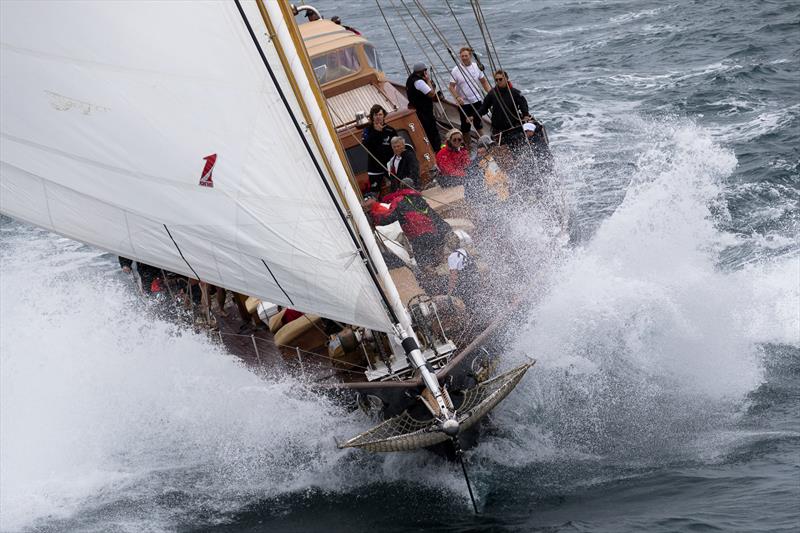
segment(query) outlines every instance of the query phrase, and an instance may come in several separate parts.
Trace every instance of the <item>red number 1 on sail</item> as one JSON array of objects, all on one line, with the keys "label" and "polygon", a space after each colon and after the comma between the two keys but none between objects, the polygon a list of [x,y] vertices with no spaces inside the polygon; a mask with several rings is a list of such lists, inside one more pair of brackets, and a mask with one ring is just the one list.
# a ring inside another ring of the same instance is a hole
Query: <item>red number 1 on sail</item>
[{"label": "red number 1 on sail", "polygon": [[203,170],[201,176],[199,183],[200,186],[210,187],[214,186],[212,177],[213,169],[215,165],[217,157],[217,154],[212,154],[203,158],[206,162]]}]

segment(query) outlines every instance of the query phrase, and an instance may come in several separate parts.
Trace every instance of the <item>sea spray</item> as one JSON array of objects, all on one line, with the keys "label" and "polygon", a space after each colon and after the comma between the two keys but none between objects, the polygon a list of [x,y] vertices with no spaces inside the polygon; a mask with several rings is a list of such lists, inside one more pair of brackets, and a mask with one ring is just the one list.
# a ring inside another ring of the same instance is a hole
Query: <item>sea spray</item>
[{"label": "sea spray", "polygon": [[[342,431],[355,432],[360,426],[337,407],[291,378],[262,380],[204,336],[151,316],[126,285],[123,276],[98,251],[46,233],[17,227],[17,237],[4,236],[2,288],[2,456],[2,529],[16,530],[42,517],[66,517],[88,503],[99,508],[121,498],[140,499],[143,516],[160,509],[152,500],[162,491],[179,490],[189,499],[213,500],[222,508],[257,494],[262,497],[321,481],[341,453],[336,450],[332,436]],[[72,265],[62,272],[61,264]]]},{"label": "sea spray", "polygon": [[[507,432],[510,443],[494,440],[490,446],[508,452],[508,443],[518,447],[513,457],[525,461],[553,455],[552,447],[564,453],[598,454],[644,461],[667,461],[700,435],[729,425],[740,412],[748,394],[763,380],[762,342],[798,343],[799,324],[796,310],[800,297],[796,283],[797,265],[791,258],[768,265],[753,265],[743,270],[728,270],[717,263],[728,237],[716,227],[722,183],[735,168],[735,157],[712,141],[704,130],[686,122],[640,122],[651,147],[639,156],[624,199],[611,217],[603,221],[590,241],[574,249],[548,279],[549,285],[539,306],[532,310],[530,328],[516,340],[516,354],[534,356],[539,363],[497,414],[500,436]],[[537,425],[535,430],[519,427],[524,418]]]},{"label": "sea spray", "polygon": [[130,280],[120,272],[112,258],[85,245],[3,219],[1,328],[0,439],[0,531],[13,531],[44,524],[57,528],[105,531],[109,528],[166,531],[182,524],[213,523],[249,505],[293,494],[343,493],[390,481],[422,483],[435,489],[460,490],[463,482],[454,466],[427,452],[377,456],[356,450],[338,451],[334,439],[353,436],[375,422],[359,411],[353,412],[311,391],[300,379],[277,374],[257,375],[207,337],[160,318],[136,295]]}]

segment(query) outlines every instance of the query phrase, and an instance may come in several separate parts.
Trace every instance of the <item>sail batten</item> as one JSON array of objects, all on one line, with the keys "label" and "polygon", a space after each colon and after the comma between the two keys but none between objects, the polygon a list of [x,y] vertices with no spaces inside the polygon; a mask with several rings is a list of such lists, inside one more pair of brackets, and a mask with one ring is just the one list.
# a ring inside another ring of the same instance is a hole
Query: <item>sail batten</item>
[{"label": "sail batten", "polygon": [[[2,78],[0,141],[0,212],[90,244],[193,278],[189,263],[204,281],[333,319],[385,331],[392,329],[381,295],[364,263],[351,258],[359,250],[334,198],[329,195],[314,152],[293,125],[291,112],[298,107],[279,61],[274,56],[275,84],[267,74],[234,3],[46,2],[0,2],[3,44],[0,48],[0,74]],[[185,263],[164,227],[165,224],[185,257]],[[286,106],[281,100],[277,85],[284,87]],[[245,2],[246,9],[257,11],[253,2]]]}]

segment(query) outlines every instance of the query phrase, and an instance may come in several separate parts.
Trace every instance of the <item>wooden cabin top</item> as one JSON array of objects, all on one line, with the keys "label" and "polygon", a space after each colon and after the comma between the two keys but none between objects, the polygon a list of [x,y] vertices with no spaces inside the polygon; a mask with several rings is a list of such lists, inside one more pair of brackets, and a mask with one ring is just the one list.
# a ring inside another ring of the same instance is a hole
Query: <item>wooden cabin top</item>
[{"label": "wooden cabin top", "polygon": [[324,19],[299,24],[299,29],[311,61],[313,70],[326,98],[332,97],[361,87],[384,82],[385,78],[376,49],[367,39],[348,30],[345,27]]},{"label": "wooden cabin top", "polygon": [[302,37],[308,52],[311,57],[315,56],[331,51],[346,47],[362,44],[368,41],[363,37],[355,34],[344,27],[328,20],[324,19],[303,23],[299,25]]}]

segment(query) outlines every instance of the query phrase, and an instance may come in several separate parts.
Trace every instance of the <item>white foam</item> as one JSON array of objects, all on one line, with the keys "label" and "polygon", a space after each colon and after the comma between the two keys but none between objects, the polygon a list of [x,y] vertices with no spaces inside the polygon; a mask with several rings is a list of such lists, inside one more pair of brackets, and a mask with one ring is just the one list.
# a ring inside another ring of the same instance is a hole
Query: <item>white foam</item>
[{"label": "white foam", "polygon": [[[294,380],[263,381],[200,335],[177,330],[173,325],[147,316],[120,282],[86,266],[101,261],[94,250],[59,252],[64,243],[56,237],[23,235],[9,256],[4,254],[2,281],[2,423],[0,461],[2,465],[2,529],[17,530],[41,517],[67,517],[82,505],[101,505],[107,497],[126,493],[160,470],[205,468],[211,494],[250,490],[267,494],[325,471],[341,453],[335,450],[332,435],[349,430],[346,415],[319,397],[312,396]],[[71,263],[70,275],[60,274]]]},{"label": "white foam", "polygon": [[788,127],[792,122],[800,113],[800,104],[795,104],[790,106],[778,109],[772,108],[760,110],[759,114],[747,121],[732,125],[720,126],[713,129],[719,139],[726,142],[744,142],[756,139],[765,135],[782,130]]},{"label": "white foam", "polygon": [[[406,480],[454,490],[467,506],[469,501],[456,468],[424,453],[390,457],[336,449],[334,438],[351,437],[374,423],[359,412],[350,413],[306,389],[302,383],[290,377],[261,379],[203,336],[175,328],[173,324],[149,316],[125,285],[119,269],[94,250],[69,240],[23,226],[6,224],[3,228],[0,352],[2,359],[0,378],[0,530],[11,531],[90,516],[93,511],[129,500],[126,510],[104,519],[101,529],[162,531],[173,529],[181,513],[192,514],[194,508],[234,511],[252,502],[314,487],[338,492],[379,480]],[[178,493],[187,499],[183,507],[169,512],[156,503],[160,495]]]},{"label": "white foam", "polygon": [[655,8],[653,9],[643,10],[626,13],[621,15],[615,16],[609,19],[609,22],[620,24],[630,22],[642,18],[651,17],[663,11],[666,8]]},{"label": "white foam", "polygon": [[[584,452],[653,454],[660,448],[680,447],[693,437],[676,433],[721,427],[763,380],[762,343],[800,344],[800,288],[797,284],[800,267],[796,256],[785,256],[729,272],[717,266],[717,253],[731,243],[732,236],[718,231],[710,207],[718,202],[723,183],[737,165],[733,153],[718,146],[706,130],[684,122],[642,122],[638,134],[648,136],[647,148],[640,153],[624,199],[613,215],[602,223],[592,241],[573,252],[550,279],[552,285],[541,304],[533,311],[531,329],[517,340],[516,353],[534,356],[539,363],[497,414],[510,441],[533,442],[531,448],[522,444],[508,461],[532,461],[554,448]],[[538,420],[540,427],[523,439],[518,437],[520,419]]]}]

